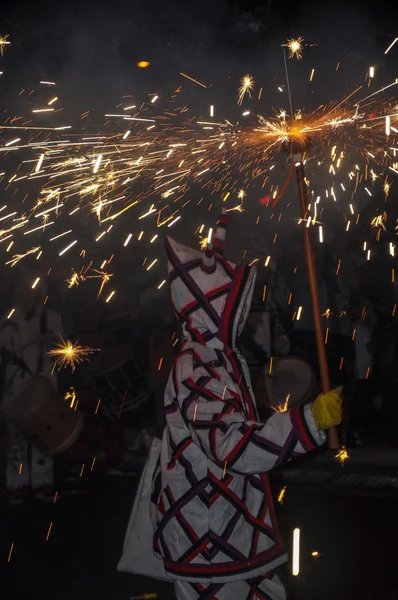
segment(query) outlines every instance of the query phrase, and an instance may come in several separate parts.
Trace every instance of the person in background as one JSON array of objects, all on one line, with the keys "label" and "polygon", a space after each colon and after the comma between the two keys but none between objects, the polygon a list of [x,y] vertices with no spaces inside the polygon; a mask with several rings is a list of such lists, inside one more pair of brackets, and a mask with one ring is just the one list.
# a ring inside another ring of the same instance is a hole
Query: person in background
[{"label": "person in background", "polygon": [[256,277],[256,267],[234,264],[223,257],[227,214],[223,213],[212,242],[204,252],[186,247],[167,237],[166,243],[171,301],[183,332],[183,342],[170,374],[164,397],[166,421],[161,452],[152,483],[151,516],[154,529],[154,550],[163,560],[166,573],[174,579],[177,600],[216,598],[220,600],[241,600],[249,598],[286,600],[286,592],[276,570],[287,561],[287,553],[277,524],[267,472],[322,445],[326,440],[325,430],[341,422],[341,399],[337,391],[318,396],[313,403],[274,414],[265,424],[260,421],[247,364],[239,350],[238,340],[251,306]]},{"label": "person in background", "polygon": [[[47,353],[64,333],[60,316],[45,305],[46,291],[44,282],[40,282],[33,290],[19,282],[17,285],[14,305],[7,310],[0,325],[1,369],[1,401],[15,396],[19,387],[33,374],[40,373],[52,379],[56,384],[56,376],[53,372],[52,363]],[[34,444],[30,444],[24,435],[12,422],[8,421],[7,426],[9,436],[6,466],[6,483],[9,502],[20,505],[31,488],[36,499],[43,500],[52,498],[54,471],[52,458],[43,455]]]}]

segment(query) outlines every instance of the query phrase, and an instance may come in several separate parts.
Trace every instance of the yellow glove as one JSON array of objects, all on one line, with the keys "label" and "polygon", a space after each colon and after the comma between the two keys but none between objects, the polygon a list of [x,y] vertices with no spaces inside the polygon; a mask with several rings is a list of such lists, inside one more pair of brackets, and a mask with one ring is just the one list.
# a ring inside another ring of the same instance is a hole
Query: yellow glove
[{"label": "yellow glove", "polygon": [[342,387],[324,394],[320,394],[315,400],[312,405],[312,413],[318,429],[322,430],[326,430],[341,423],[342,419],[342,398],[341,400]]}]

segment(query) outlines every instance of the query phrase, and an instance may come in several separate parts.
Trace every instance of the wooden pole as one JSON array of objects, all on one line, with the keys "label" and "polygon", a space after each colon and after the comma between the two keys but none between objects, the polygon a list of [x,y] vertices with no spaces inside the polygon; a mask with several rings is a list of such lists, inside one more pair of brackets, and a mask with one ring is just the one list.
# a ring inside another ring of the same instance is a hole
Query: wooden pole
[{"label": "wooden pole", "polygon": [[[297,154],[292,157],[295,163],[300,209],[300,214],[303,226],[305,254],[306,262],[312,306],[316,341],[321,381],[323,393],[330,391],[330,383],[325,345],[321,317],[318,286],[311,235],[310,230],[307,226],[308,200],[304,167],[302,160],[302,154]],[[331,449],[338,449],[339,443],[337,431],[336,427],[332,427],[328,432],[328,444]]]}]

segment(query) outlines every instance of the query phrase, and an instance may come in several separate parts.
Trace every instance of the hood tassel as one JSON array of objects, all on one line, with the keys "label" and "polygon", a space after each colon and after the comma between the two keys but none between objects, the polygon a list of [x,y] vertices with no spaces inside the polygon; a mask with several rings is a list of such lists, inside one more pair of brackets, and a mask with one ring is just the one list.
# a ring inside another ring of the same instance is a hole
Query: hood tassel
[{"label": "hood tassel", "polygon": [[216,268],[215,251],[212,242],[208,242],[205,252],[202,258],[201,265],[201,269],[207,273],[213,273]]}]

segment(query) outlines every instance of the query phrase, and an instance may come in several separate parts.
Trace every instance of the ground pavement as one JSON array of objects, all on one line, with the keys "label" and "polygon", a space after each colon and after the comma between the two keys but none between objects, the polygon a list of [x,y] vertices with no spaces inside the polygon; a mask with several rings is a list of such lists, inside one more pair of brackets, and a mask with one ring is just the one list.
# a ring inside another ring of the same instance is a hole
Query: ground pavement
[{"label": "ground pavement", "polygon": [[[8,509],[3,499],[0,509],[0,590],[2,599],[19,600],[34,598],[46,600],[128,600],[145,593],[156,593],[159,600],[174,599],[172,586],[144,578],[118,573],[116,568],[133,499],[138,476],[112,476],[108,474],[89,480],[82,477],[75,493],[60,497],[55,504],[43,506],[32,501],[22,508]],[[289,546],[294,527],[301,527],[302,556],[300,576],[292,581],[292,597],[297,600],[373,600],[377,598],[396,600],[398,596],[398,582],[396,578],[396,543],[398,531],[397,506],[398,495],[395,488],[380,489],[351,485],[334,485],[332,476],[320,483],[304,481],[298,474],[295,480],[284,472],[278,473],[273,485],[274,493],[278,495],[282,485],[287,485],[283,505],[277,504],[281,528]],[[298,464],[297,473],[304,473],[304,467]],[[317,464],[317,470],[328,469]],[[338,465],[337,475],[343,471]],[[318,552],[319,556],[313,557],[312,552]]]}]

